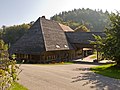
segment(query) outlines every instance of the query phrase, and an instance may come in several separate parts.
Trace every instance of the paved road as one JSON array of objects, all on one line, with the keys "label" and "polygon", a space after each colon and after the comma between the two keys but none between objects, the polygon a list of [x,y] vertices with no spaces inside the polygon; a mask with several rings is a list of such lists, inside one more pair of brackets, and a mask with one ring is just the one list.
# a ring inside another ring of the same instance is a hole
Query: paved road
[{"label": "paved road", "polygon": [[96,65],[84,64],[78,64],[60,65],[29,65],[25,64],[21,66],[21,70],[22,68],[23,70],[19,76],[20,78],[19,83],[20,83],[26,87],[30,90],[120,90],[120,80],[116,80],[111,78],[106,77],[96,74],[95,74],[87,69],[90,67],[94,66]]}]

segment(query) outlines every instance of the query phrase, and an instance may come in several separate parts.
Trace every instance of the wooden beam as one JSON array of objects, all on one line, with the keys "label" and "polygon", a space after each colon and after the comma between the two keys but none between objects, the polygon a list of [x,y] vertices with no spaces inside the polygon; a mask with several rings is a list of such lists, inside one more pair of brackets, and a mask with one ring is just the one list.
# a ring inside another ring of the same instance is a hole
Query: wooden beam
[{"label": "wooden beam", "polygon": [[82,61],[84,57],[84,51],[82,47]]}]

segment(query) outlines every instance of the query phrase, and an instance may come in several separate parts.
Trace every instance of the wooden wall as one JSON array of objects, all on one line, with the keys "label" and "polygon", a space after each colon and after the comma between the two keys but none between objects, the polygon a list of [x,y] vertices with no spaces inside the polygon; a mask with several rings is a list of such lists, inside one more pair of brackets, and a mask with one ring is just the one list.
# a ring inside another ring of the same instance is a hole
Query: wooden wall
[{"label": "wooden wall", "polygon": [[26,60],[24,61],[26,62],[30,63],[28,62],[33,63],[42,63],[57,62],[61,62],[70,61],[75,58],[75,51],[73,50],[68,50],[64,51],[57,51],[45,52],[39,55],[35,55],[25,54],[16,54],[17,58],[17,60],[21,62],[22,60]]}]

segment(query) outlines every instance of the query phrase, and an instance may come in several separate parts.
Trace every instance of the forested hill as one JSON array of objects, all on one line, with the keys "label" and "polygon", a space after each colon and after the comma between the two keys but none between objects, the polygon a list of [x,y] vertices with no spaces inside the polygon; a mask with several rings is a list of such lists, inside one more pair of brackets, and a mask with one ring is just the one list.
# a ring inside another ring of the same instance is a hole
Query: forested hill
[{"label": "forested hill", "polygon": [[109,15],[108,11],[104,12],[101,10],[95,10],[87,9],[81,8],[83,9],[75,9],[71,11],[65,12],[67,11],[62,12],[51,17],[51,19],[59,22],[69,26],[73,29],[74,29],[81,25],[85,25],[89,30],[90,28],[90,31],[95,31],[97,32],[102,31],[106,28],[104,27],[107,26],[109,22],[109,20],[108,15]]}]

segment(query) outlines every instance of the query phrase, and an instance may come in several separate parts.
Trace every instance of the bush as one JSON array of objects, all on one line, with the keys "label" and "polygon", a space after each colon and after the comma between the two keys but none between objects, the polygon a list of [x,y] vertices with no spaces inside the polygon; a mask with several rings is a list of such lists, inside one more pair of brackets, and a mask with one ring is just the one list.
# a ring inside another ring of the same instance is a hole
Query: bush
[{"label": "bush", "polygon": [[9,57],[7,50],[7,45],[2,41],[4,40],[0,40],[0,90],[6,90],[11,86],[13,82],[17,80],[17,71],[19,68],[16,64],[16,60],[9,60],[8,56]]}]

